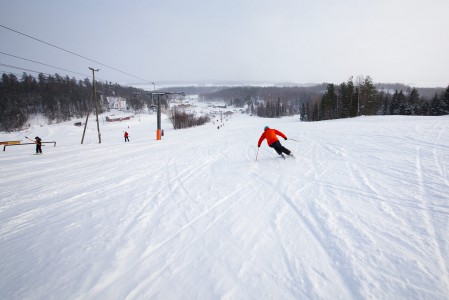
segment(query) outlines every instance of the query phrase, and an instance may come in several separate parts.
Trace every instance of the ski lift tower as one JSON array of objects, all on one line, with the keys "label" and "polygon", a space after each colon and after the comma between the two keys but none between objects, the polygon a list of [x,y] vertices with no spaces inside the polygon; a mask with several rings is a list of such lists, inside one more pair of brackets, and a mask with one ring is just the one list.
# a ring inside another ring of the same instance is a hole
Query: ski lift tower
[{"label": "ski lift tower", "polygon": [[161,101],[163,96],[170,95],[181,95],[185,96],[185,93],[183,92],[151,92],[152,96],[156,96],[157,100],[157,123],[156,138],[157,140],[161,140]]},{"label": "ski lift tower", "polygon": [[[153,99],[153,97],[156,97],[157,101],[157,123],[156,138],[157,140],[161,140],[161,101],[163,96],[170,95],[180,95],[185,96],[185,92],[148,92],[144,94],[151,95]],[[142,93],[135,93],[137,95]]]}]

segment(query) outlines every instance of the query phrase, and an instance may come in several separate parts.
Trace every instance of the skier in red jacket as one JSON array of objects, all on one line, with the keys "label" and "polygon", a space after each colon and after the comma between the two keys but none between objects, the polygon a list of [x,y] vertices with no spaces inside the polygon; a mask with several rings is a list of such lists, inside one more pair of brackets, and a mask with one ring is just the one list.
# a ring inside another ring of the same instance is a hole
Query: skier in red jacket
[{"label": "skier in red jacket", "polygon": [[260,137],[258,143],[258,147],[260,147],[264,139],[267,139],[268,146],[274,148],[278,154],[284,157],[283,153],[287,154],[288,155],[293,156],[293,155],[290,150],[281,145],[280,141],[278,140],[277,135],[281,136],[282,137],[287,141],[287,137],[281,132],[275,129],[272,129],[267,126],[265,126],[264,131]]},{"label": "skier in red jacket", "polygon": [[127,142],[128,141],[129,143],[129,135],[127,131],[126,130],[124,134],[125,142]]}]

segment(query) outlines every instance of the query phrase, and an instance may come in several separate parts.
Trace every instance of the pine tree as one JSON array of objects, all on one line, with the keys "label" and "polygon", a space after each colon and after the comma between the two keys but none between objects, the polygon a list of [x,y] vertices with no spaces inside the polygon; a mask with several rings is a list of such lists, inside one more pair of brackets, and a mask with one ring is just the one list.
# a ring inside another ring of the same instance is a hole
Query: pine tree
[{"label": "pine tree", "polygon": [[306,118],[306,110],[305,105],[306,104],[302,103],[300,114],[300,120],[302,121],[306,121],[305,116]]},{"label": "pine tree", "polygon": [[335,118],[335,113],[337,106],[337,96],[335,92],[335,88],[334,84],[329,84],[328,83],[326,92],[322,96],[320,104],[320,108],[321,120],[327,120]]},{"label": "pine tree", "polygon": [[389,111],[388,111],[390,103],[390,98],[389,94],[385,94],[384,101],[383,100],[382,114],[384,115],[388,115]]},{"label": "pine tree", "polygon": [[315,103],[313,108],[312,115],[312,121],[320,121],[320,115],[318,105],[319,104]]},{"label": "pine tree", "polygon": [[408,104],[412,106],[418,103],[419,101],[419,94],[415,87],[413,88],[410,93],[407,100],[408,100]]},{"label": "pine tree", "polygon": [[306,121],[311,121],[311,115],[309,103],[307,103],[306,106],[306,112],[305,117]]},{"label": "pine tree", "polygon": [[443,107],[442,108],[443,114],[449,114],[449,84],[442,96]]},{"label": "pine tree", "polygon": [[377,109],[379,106],[377,102],[377,91],[374,85],[370,76],[366,76],[364,80],[360,87],[361,114],[364,115],[373,115],[377,113]]},{"label": "pine tree", "polygon": [[342,83],[339,87],[338,95],[339,99],[339,117],[343,118],[347,118],[351,116],[351,112],[355,96],[354,85],[352,81],[352,76],[348,81],[347,83]]},{"label": "pine tree", "polygon": [[389,115],[395,115],[399,114],[399,107],[400,105],[398,97],[398,92],[397,89],[393,95],[392,100],[389,107]]},{"label": "pine tree", "polygon": [[430,115],[435,116],[441,115],[441,106],[440,104],[441,102],[437,94],[435,94],[431,101],[430,108]]}]

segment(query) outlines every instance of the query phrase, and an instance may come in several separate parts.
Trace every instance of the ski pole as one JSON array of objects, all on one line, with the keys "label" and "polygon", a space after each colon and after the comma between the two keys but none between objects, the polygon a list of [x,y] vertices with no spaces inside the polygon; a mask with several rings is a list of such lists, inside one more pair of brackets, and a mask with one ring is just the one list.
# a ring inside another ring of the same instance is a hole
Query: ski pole
[{"label": "ski pole", "polygon": [[257,161],[259,149],[259,146],[256,154],[256,161]]},{"label": "ski pole", "polygon": [[291,138],[287,139],[290,140],[292,140],[296,142],[300,142],[301,141]]},{"label": "ski pole", "polygon": [[[26,138],[31,141],[35,144],[36,144],[36,141],[29,138],[25,136],[25,138]],[[46,145],[42,145],[40,146],[44,146]],[[44,143],[46,142],[41,142]]]}]

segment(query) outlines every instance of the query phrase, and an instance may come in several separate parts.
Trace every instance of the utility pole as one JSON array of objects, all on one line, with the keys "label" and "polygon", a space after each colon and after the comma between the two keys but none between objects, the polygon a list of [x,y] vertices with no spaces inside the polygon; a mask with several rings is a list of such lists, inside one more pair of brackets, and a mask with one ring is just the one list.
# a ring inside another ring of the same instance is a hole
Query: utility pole
[{"label": "utility pole", "polygon": [[94,69],[90,67],[89,68],[91,71],[92,69],[93,77],[93,93],[94,97],[95,105],[96,118],[98,135],[99,142],[101,145],[101,135],[99,126],[98,109],[98,101],[96,95],[96,91],[95,76],[95,72],[97,72],[100,70],[98,69]]},{"label": "utility pole", "polygon": [[[94,69],[90,67],[89,68],[91,71],[92,69],[93,76],[92,91],[91,98],[91,102],[90,100],[91,103],[93,98],[95,102],[95,108],[97,125],[97,129],[98,133],[99,143],[101,143],[101,135],[99,126],[98,111],[98,103],[96,95],[95,73],[99,71],[99,69]],[[90,114],[90,109],[88,109],[84,128],[82,137],[81,144],[83,144],[86,130],[89,116]]]},{"label": "utility pole", "polygon": [[90,105],[91,104],[93,95],[91,93],[91,97],[88,105],[89,105],[88,109],[87,110],[87,114],[85,123],[82,137],[81,144],[83,144],[86,130],[87,126],[88,120],[90,113],[91,110]]}]

